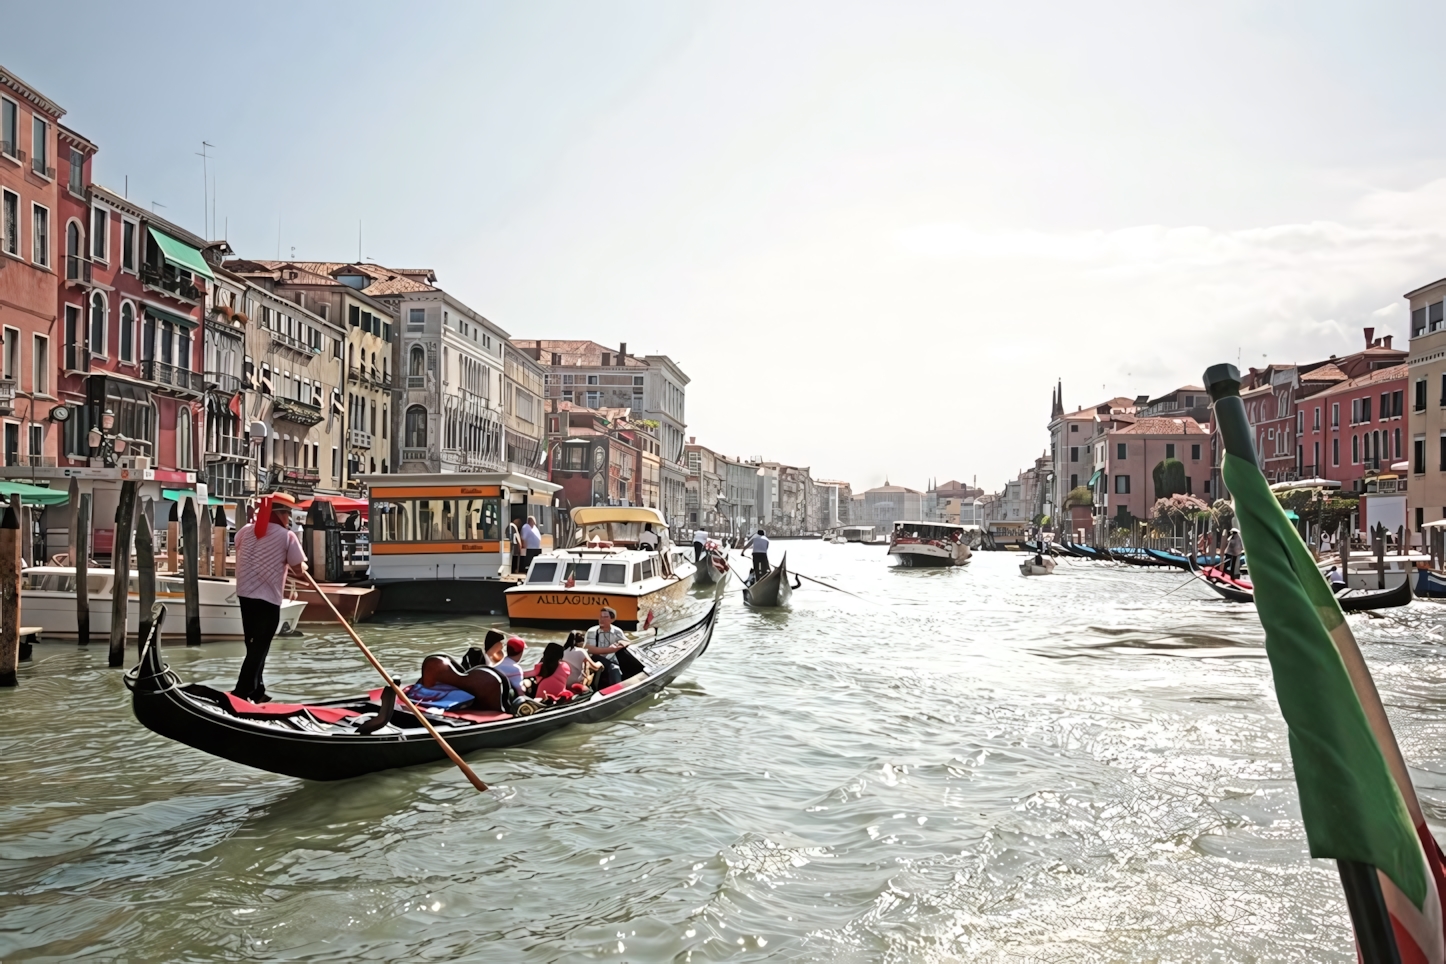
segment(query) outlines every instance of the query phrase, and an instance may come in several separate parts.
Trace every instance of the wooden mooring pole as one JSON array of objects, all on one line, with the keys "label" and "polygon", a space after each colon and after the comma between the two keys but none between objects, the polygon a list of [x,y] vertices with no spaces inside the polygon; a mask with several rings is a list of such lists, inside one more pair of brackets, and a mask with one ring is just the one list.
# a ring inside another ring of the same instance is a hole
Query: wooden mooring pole
[{"label": "wooden mooring pole", "polygon": [[75,548],[74,570],[76,584],[77,614],[77,635],[78,645],[87,646],[90,640],[89,626],[88,563],[90,548],[90,536],[91,494],[81,494],[78,499],[75,533],[72,541]]},{"label": "wooden mooring pole", "polygon": [[69,565],[73,566],[77,565],[78,514],[79,506],[79,484],[77,478],[72,477],[69,486],[66,518],[68,529],[68,543],[67,548]]},{"label": "wooden mooring pole", "polygon": [[150,632],[152,621],[152,609],[155,603],[156,583],[155,573],[153,503],[148,498],[143,505],[136,535],[136,561],[138,573],[138,623],[137,638],[138,652]]},{"label": "wooden mooring pole", "polygon": [[11,505],[7,505],[0,520],[0,686],[13,687],[18,685],[19,635],[21,613],[20,522],[17,510],[18,497],[12,497]]},{"label": "wooden mooring pole", "polygon": [[167,570],[173,574],[179,570],[178,553],[180,533],[179,516],[180,503],[170,500],[167,530]]},{"label": "wooden mooring pole", "polygon": [[188,646],[200,645],[201,641],[199,598],[199,549],[197,512],[194,498],[187,498],[181,517],[182,543],[184,574],[184,588],[186,623],[186,640]]},{"label": "wooden mooring pole", "polygon": [[131,543],[137,488],[137,482],[133,480],[122,481],[119,502],[116,511],[114,537],[112,549],[112,604],[109,640],[108,665],[113,668],[123,666],[124,660],[129,592],[129,574],[131,558]]},{"label": "wooden mooring pole", "polygon": [[212,550],[213,554],[212,573],[215,577],[227,577],[227,555],[228,523],[223,506],[217,505],[212,523]]}]

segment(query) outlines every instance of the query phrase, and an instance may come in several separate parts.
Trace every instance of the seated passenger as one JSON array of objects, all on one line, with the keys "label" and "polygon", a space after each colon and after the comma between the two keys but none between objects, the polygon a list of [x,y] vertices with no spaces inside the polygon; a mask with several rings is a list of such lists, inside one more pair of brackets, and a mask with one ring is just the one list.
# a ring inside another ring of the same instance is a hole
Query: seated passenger
[{"label": "seated passenger", "polygon": [[469,648],[462,658],[461,664],[464,671],[477,666],[492,666],[501,661],[505,653],[499,650],[494,656],[493,651],[504,643],[506,637],[500,630],[490,629],[486,634],[482,646]]},{"label": "seated passenger", "polygon": [[547,643],[542,658],[534,667],[526,671],[524,675],[536,680],[532,695],[537,698],[554,697],[568,691],[571,668],[563,659],[563,647],[556,643]]},{"label": "seated passenger", "polygon": [[[508,680],[516,693],[522,693],[522,669],[516,660],[525,653],[526,645],[521,638],[513,636],[507,640],[505,646],[505,654],[496,649],[498,660],[494,667]],[[493,654],[489,651],[489,657]]]},{"label": "seated passenger", "polygon": [[603,665],[588,658],[585,646],[585,634],[581,631],[573,630],[569,635],[563,647],[562,657],[571,670],[568,682],[569,686],[576,683],[589,683],[592,674]]}]

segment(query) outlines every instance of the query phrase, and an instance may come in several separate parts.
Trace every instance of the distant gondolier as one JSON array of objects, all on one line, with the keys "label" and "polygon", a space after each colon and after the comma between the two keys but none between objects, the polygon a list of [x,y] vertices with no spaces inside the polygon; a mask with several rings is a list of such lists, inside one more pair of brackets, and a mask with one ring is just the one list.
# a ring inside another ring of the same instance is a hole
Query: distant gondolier
[{"label": "distant gondolier", "polygon": [[759,529],[755,535],[750,538],[743,548],[752,553],[753,571],[755,580],[766,575],[770,569],[768,554],[769,542],[763,529]]},{"label": "distant gondolier", "polygon": [[699,528],[694,531],[693,544],[695,559],[695,563],[701,561],[706,550],[706,544],[709,538],[709,532],[703,528]]},{"label": "distant gondolier", "polygon": [[1224,567],[1231,577],[1238,579],[1240,574],[1240,559],[1244,549],[1238,528],[1232,528],[1231,533],[1226,545],[1224,553]]},{"label": "distant gondolier", "polygon": [[305,572],[304,552],[295,534],[288,528],[295,500],[283,492],[262,499],[255,520],[241,528],[235,538],[236,562],[236,588],[247,652],[233,694],[254,703],[267,701],[262,673],[270,646],[280,621],[280,610],[288,571],[299,577]]}]

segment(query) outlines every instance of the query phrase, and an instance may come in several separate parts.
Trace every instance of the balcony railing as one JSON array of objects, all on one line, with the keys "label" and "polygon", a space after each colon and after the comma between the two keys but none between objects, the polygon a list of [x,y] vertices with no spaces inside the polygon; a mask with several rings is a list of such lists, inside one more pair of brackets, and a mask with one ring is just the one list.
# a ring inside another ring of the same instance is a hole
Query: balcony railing
[{"label": "balcony railing", "polygon": [[426,461],[428,456],[426,448],[403,448],[401,451],[402,462],[422,461]]},{"label": "balcony railing", "polygon": [[0,414],[12,414],[13,403],[17,388],[17,381],[12,378],[0,379]]},{"label": "balcony railing", "polygon": [[309,426],[319,423],[324,418],[321,407],[293,399],[276,397],[273,401],[273,417],[282,418],[299,425]]},{"label": "balcony railing", "polygon": [[295,351],[315,355],[320,354],[320,349],[299,340],[277,330],[270,330],[269,334],[273,342]]},{"label": "balcony railing", "polygon": [[65,344],[64,351],[64,363],[66,371],[77,372],[88,372],[90,368],[90,353],[84,344]]},{"label": "balcony railing", "polygon": [[66,281],[88,285],[92,283],[92,264],[89,259],[81,256],[67,254],[66,259]]},{"label": "balcony railing", "polygon": [[240,378],[234,374],[219,372],[207,371],[204,375],[204,380],[207,385],[222,393],[233,394],[239,391],[241,386]]},{"label": "balcony railing", "polygon": [[248,444],[244,439],[234,436],[218,436],[210,439],[207,443],[206,455],[249,457]]},{"label": "balcony railing", "polygon": [[372,433],[361,429],[354,428],[350,430],[350,445],[357,448],[370,449],[373,443],[373,438]]},{"label": "balcony railing", "polygon": [[181,392],[200,395],[204,390],[202,374],[151,359],[142,361],[142,377],[163,386],[167,386]]},{"label": "balcony railing", "polygon": [[408,389],[424,389],[426,386],[426,380],[425,376],[408,375],[407,380],[407,385]]},{"label": "balcony railing", "polygon": [[167,264],[162,267],[146,264],[140,268],[140,276],[143,284],[159,289],[184,300],[198,301],[204,291],[188,276],[182,276],[173,265]]}]

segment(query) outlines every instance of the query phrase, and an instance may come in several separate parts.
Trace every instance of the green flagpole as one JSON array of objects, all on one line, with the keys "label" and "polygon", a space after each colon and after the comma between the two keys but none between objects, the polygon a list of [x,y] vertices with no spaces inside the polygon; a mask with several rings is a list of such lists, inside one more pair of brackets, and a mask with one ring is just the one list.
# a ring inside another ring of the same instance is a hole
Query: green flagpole
[{"label": "green flagpole", "polygon": [[[1337,859],[1338,870],[1363,964],[1401,964],[1390,918],[1380,886],[1376,867],[1360,861]],[[1215,422],[1226,453],[1258,466],[1251,430],[1239,392],[1240,378],[1238,368],[1229,364],[1219,364],[1206,369],[1203,382],[1212,399]]]}]

